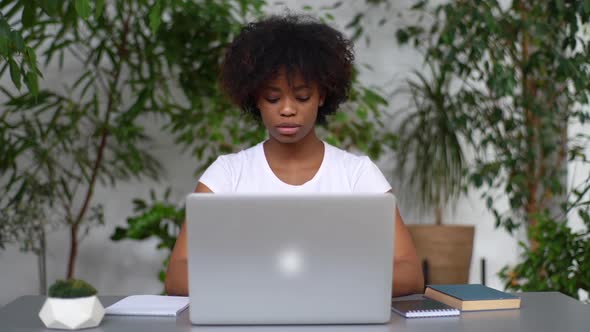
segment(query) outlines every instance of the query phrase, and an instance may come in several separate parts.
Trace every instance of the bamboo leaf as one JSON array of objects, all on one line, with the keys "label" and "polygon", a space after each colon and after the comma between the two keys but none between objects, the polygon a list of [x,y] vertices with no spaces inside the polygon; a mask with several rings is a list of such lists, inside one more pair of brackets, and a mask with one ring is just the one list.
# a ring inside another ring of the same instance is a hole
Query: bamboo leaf
[{"label": "bamboo leaf", "polygon": [[61,4],[62,4],[61,0],[39,0],[39,5],[46,14],[51,17],[55,17],[59,15],[59,12],[61,8]]},{"label": "bamboo leaf", "polygon": [[25,47],[24,52],[24,57],[30,70],[35,72],[35,75],[37,75],[37,61],[35,51],[30,47]]},{"label": "bamboo leaf", "polygon": [[104,9],[105,4],[104,0],[96,0],[95,3],[95,18],[97,19],[101,17]]},{"label": "bamboo leaf", "polygon": [[23,52],[25,48],[25,44],[23,39],[20,33],[14,30],[13,30],[11,31],[10,32],[10,38],[12,42],[13,42],[15,47],[18,52]]},{"label": "bamboo leaf", "polygon": [[79,16],[83,18],[84,19],[88,19],[92,13],[89,1],[87,0],[75,0],[75,9]]},{"label": "bamboo leaf", "polygon": [[149,21],[150,29],[154,35],[157,31],[161,23],[161,13],[162,9],[161,4],[161,0],[158,0],[154,5],[150,11],[149,16]]},{"label": "bamboo leaf", "polygon": [[20,69],[18,65],[13,59],[9,59],[10,71],[11,78],[14,85],[20,90],[21,86],[21,79],[22,81],[21,73]]},{"label": "bamboo leaf", "polygon": [[38,77],[35,72],[30,71],[26,73],[25,78],[25,82],[28,88],[32,95],[38,95],[38,88],[39,90],[38,83]]},{"label": "bamboo leaf", "polygon": [[32,27],[35,23],[36,17],[35,18],[36,7],[35,2],[31,1],[27,1],[24,3],[24,7],[22,12],[21,21],[23,25],[24,28],[28,28]]}]

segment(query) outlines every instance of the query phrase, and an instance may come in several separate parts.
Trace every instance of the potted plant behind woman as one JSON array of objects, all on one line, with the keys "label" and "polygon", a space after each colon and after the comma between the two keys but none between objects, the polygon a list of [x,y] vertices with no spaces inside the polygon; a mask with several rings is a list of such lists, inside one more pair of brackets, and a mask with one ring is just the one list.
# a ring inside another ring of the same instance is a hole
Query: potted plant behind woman
[{"label": "potted plant behind woman", "polygon": [[96,295],[96,289],[89,284],[82,280],[74,279],[58,280],[50,287],[47,298],[38,315],[47,328],[62,329],[67,329],[71,330],[94,327],[99,325],[104,315],[105,310]]},{"label": "potted plant behind woman", "polygon": [[417,71],[413,72],[415,78],[407,80],[404,91],[409,97],[409,103],[397,132],[399,134],[398,163],[395,170],[401,180],[404,190],[409,198],[414,198],[420,211],[431,211],[434,216],[434,225],[407,225],[415,244],[418,254],[423,261],[425,269],[425,282],[432,284],[455,284],[468,282],[473,245],[474,225],[443,225],[443,214],[445,207],[455,204],[462,192],[466,164],[457,125],[459,112],[449,92],[450,73],[436,64],[429,64],[430,78]]}]

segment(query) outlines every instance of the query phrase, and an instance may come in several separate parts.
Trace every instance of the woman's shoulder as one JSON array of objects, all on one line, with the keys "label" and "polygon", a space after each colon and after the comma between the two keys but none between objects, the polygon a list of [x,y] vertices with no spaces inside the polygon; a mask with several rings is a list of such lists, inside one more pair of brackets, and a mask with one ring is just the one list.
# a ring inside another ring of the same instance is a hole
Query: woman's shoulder
[{"label": "woman's shoulder", "polygon": [[359,153],[355,153],[344,150],[328,143],[324,141],[324,143],[329,154],[333,160],[345,166],[357,166],[372,162],[368,156]]},{"label": "woman's shoulder", "polygon": [[244,172],[251,172],[254,168],[257,157],[261,148],[259,144],[249,148],[233,153],[221,155],[209,166],[201,176],[199,181],[208,187],[214,192],[218,193],[229,192],[234,192],[238,182]]},{"label": "woman's shoulder", "polygon": [[237,152],[221,155],[217,159],[225,164],[234,165],[240,165],[250,161],[254,160],[260,156],[262,147],[262,142],[255,145],[245,149],[243,149]]},{"label": "woman's shoulder", "polygon": [[386,192],[391,189],[391,187],[381,171],[375,163],[367,156],[362,154],[352,153],[333,146],[326,143],[326,146],[330,154],[335,165],[337,165],[343,169],[351,184],[353,192],[377,192],[381,193]]}]

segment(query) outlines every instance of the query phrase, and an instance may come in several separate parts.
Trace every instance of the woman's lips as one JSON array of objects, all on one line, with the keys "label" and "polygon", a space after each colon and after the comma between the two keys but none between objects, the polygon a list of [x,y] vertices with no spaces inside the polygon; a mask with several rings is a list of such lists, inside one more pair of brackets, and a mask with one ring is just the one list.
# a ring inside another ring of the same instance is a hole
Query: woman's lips
[{"label": "woman's lips", "polygon": [[292,124],[281,124],[276,127],[278,131],[281,135],[295,135],[299,130],[301,126],[300,125]]}]

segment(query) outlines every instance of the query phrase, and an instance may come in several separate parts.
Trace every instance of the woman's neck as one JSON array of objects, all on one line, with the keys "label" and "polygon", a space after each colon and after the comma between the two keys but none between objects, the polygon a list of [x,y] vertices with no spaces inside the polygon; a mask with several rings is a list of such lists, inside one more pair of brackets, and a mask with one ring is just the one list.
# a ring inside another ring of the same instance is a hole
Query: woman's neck
[{"label": "woman's neck", "polygon": [[323,156],[324,143],[316,136],[314,132],[311,133],[298,142],[292,143],[283,143],[277,140],[272,137],[264,143],[264,148],[267,158],[286,161],[293,160],[298,160],[302,161],[304,160],[315,159],[320,156]]}]

